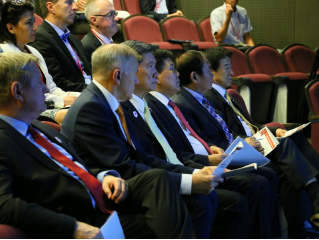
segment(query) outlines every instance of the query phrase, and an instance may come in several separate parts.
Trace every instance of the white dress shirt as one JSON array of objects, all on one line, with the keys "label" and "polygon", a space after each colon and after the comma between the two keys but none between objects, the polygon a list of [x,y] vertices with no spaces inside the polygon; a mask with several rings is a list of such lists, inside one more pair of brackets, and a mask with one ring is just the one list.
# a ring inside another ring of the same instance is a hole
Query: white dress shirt
[{"label": "white dress shirt", "polygon": [[[227,90],[222,87],[216,84],[214,84],[212,85],[215,90],[224,98],[229,105],[230,105],[230,104],[226,98],[225,96],[226,92],[226,91]],[[242,120],[242,119],[238,114],[237,116],[241,123],[245,131],[247,136],[252,136],[251,130],[250,129],[246,122]]]},{"label": "white dress shirt", "polygon": [[[79,61],[79,63],[81,67],[83,74],[83,76],[87,85],[91,83],[91,76],[86,74],[84,70],[84,66],[83,63],[73,47],[71,45],[68,40],[64,41],[61,39],[64,43],[69,51],[77,65]],[[66,34],[70,32],[67,28],[65,31],[64,33],[60,28],[59,28],[50,22],[46,20],[45,21],[51,25],[60,37],[64,34]]]},{"label": "white dress shirt", "polygon": [[169,12],[166,4],[166,0],[156,0],[156,2],[155,9],[157,5],[159,3],[160,3],[159,7],[158,7],[156,11],[156,9],[153,10],[157,13],[162,14],[168,14]]},{"label": "white dress shirt", "polygon": [[96,38],[101,42],[102,45],[107,44],[109,44],[114,41],[113,40],[112,38],[110,39],[103,35],[97,32],[93,29],[91,27],[91,30],[100,38]]},{"label": "white dress shirt", "polygon": [[151,91],[150,93],[161,102],[163,103],[173,116],[180,126],[186,137],[189,141],[193,149],[195,154],[208,155],[208,153],[206,149],[201,142],[196,139],[189,131],[186,127],[186,129],[184,129],[182,124],[180,120],[175,112],[173,108],[168,105],[169,100],[167,97],[160,93],[155,91]]}]

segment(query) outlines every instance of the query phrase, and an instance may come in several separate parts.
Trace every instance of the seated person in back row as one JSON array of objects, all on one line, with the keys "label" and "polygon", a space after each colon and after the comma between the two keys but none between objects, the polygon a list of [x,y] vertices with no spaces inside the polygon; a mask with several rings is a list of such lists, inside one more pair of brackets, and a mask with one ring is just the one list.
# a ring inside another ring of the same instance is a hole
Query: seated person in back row
[{"label": "seated person in back row", "polygon": [[[18,228],[36,238],[102,238],[99,228],[105,221],[110,210],[114,209],[120,212],[119,216],[126,238],[196,238],[190,217],[173,181],[167,172],[159,169],[148,171],[126,181],[120,178],[119,173],[113,170],[107,171],[103,170],[90,172],[72,148],[56,130],[38,121],[34,121],[46,108],[44,95],[48,90],[41,80],[41,75],[37,65],[37,59],[34,54],[21,53],[0,53],[0,177],[1,181],[0,190],[0,224],[7,224]],[[129,55],[134,59],[134,54]]]},{"label": "seated person in back row", "polygon": [[249,32],[253,29],[246,11],[243,7],[238,6],[238,0],[224,0],[225,3],[221,6],[213,10],[211,14],[210,19],[212,34],[214,38],[216,43],[241,44],[246,44],[250,46],[255,46],[253,39],[251,37]]},{"label": "seated person in back row", "polygon": [[176,0],[140,0],[140,5],[141,13],[147,15],[153,15],[155,20],[157,21],[161,21],[163,19],[167,17],[174,16],[183,16],[183,15],[182,11],[177,9],[176,4]]}]

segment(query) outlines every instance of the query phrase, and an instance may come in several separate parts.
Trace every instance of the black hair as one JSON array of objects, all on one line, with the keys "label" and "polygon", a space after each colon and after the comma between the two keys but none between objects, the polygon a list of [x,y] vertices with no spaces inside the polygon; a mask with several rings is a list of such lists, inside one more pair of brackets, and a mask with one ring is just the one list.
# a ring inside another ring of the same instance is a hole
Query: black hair
[{"label": "black hair", "polygon": [[221,47],[212,47],[214,48],[210,48],[204,51],[204,54],[210,63],[213,70],[217,72],[220,65],[220,61],[226,57],[230,57],[232,56],[232,52],[229,50],[225,48]]},{"label": "black hair", "polygon": [[157,71],[159,74],[162,73],[162,72],[164,68],[165,60],[170,59],[172,60],[173,55],[171,51],[164,49],[157,49],[153,54],[156,60],[156,64],[155,67]]},{"label": "black hair", "polygon": [[140,55],[142,56],[142,55],[147,53],[154,52],[156,49],[156,47],[150,44],[141,41],[133,40],[129,40],[131,41],[126,41],[122,43],[130,47],[134,50]]}]

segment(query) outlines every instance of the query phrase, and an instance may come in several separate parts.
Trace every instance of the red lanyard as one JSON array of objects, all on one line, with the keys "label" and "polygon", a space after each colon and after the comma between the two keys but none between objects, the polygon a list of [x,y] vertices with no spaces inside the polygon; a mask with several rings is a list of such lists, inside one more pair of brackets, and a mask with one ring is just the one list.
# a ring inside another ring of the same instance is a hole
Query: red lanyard
[{"label": "red lanyard", "polygon": [[77,54],[71,44],[70,45],[74,53],[76,58],[76,62],[82,74],[83,76],[84,74],[84,72],[83,71],[78,57]]},{"label": "red lanyard", "polygon": [[[37,66],[41,74],[41,81],[44,83],[43,73],[38,64],[37,65]],[[25,47],[24,47],[26,51],[30,54],[32,54],[32,53],[26,45]]]},{"label": "red lanyard", "polygon": [[160,1],[156,1],[155,13],[157,11],[161,4],[162,0],[158,0]]},{"label": "red lanyard", "polygon": [[94,32],[91,28],[92,33],[104,44],[107,44]]},{"label": "red lanyard", "polygon": [[[238,32],[239,33],[237,33],[231,20],[230,21],[231,24],[234,32],[235,33],[238,40],[240,40],[239,37],[241,28],[240,24],[241,25],[240,19],[239,16],[239,11],[237,15],[238,17],[239,27]],[[226,13],[226,8],[225,11]],[[237,10],[238,12],[238,9]]]}]

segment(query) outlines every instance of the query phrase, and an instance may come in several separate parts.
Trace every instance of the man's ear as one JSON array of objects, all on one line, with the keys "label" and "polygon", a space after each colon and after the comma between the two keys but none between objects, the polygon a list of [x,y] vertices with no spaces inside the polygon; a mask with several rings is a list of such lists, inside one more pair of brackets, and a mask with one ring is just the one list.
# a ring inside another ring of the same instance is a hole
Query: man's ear
[{"label": "man's ear", "polygon": [[21,84],[22,83],[17,82],[13,82],[11,86],[11,93],[14,98],[19,101],[24,102],[23,92],[24,90]]},{"label": "man's ear", "polygon": [[55,10],[54,5],[52,2],[48,2],[47,1],[46,6],[48,10],[51,14],[55,14]]},{"label": "man's ear", "polygon": [[96,16],[91,16],[90,19],[91,23],[95,26],[99,25],[98,24]]},{"label": "man's ear", "polygon": [[190,73],[190,79],[193,81],[191,82],[198,83],[197,78],[195,71],[194,71]]},{"label": "man's ear", "polygon": [[113,80],[117,85],[120,85],[121,81],[121,70],[119,69],[115,69],[112,74]]}]

